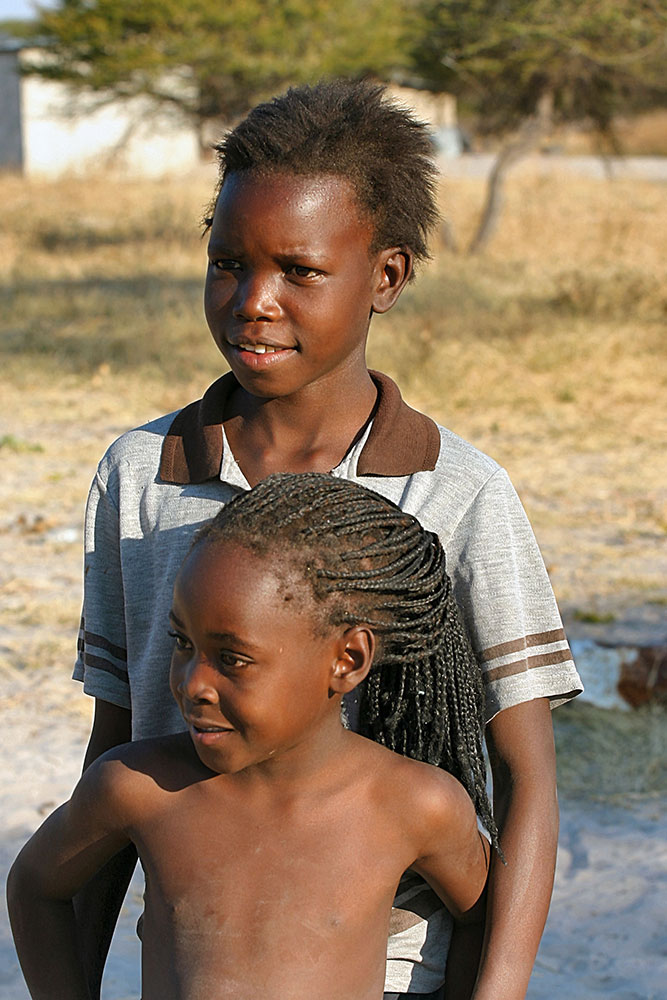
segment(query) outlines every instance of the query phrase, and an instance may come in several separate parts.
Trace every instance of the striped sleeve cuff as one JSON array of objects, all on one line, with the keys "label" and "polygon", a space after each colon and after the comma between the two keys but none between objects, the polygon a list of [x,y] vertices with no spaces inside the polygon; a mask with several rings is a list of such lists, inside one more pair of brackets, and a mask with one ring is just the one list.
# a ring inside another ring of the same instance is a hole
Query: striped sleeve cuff
[{"label": "striped sleeve cuff", "polygon": [[576,696],[583,690],[563,628],[557,628],[549,631],[533,634],[488,648],[479,654],[486,688],[487,706],[487,722],[500,711],[524,702],[543,697],[549,698],[552,708]]},{"label": "striped sleeve cuff", "polygon": [[99,634],[86,630],[82,619],[79,632],[78,645],[78,655],[73,674],[74,679],[82,681],[85,693],[127,709],[131,708],[126,649],[112,642]]}]

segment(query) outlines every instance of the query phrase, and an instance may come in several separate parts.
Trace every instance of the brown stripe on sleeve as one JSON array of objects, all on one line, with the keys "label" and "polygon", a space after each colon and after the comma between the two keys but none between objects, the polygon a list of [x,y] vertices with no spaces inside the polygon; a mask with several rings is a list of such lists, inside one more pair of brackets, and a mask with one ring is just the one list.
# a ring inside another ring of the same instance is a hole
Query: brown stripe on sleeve
[{"label": "brown stripe on sleeve", "polygon": [[567,640],[563,628],[542,632],[529,635],[504,643],[493,646],[481,651],[478,655],[482,662],[487,662],[500,657],[514,653],[527,648],[559,642]]},{"label": "brown stripe on sleeve", "polygon": [[569,647],[550,653],[527,657],[493,668],[483,672],[483,678],[486,683],[541,667],[571,661],[572,657]]}]

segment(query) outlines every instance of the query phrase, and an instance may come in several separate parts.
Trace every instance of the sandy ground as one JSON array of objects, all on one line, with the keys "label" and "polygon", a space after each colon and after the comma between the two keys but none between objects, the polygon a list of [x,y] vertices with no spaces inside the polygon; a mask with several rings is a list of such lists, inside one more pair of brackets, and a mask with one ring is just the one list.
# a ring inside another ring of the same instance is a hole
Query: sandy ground
[{"label": "sandy ground", "polygon": [[[664,798],[646,797],[628,800],[624,807],[569,800],[562,801],[562,825],[555,891],[551,911],[528,995],[531,1000],[589,1000],[610,996],[617,1000],[655,1000],[666,995],[667,961],[664,946],[664,902],[667,897],[667,823]],[[0,674],[0,695],[3,706],[3,735],[0,763],[5,780],[0,801],[4,821],[0,849],[0,866],[4,874],[24,840],[52,808],[67,796],[77,776],[88,730],[90,706],[73,682],[47,671],[22,672],[4,668]],[[133,931],[139,911],[141,883],[137,875],[124,907],[108,965],[103,1000],[121,1000],[139,996],[139,947]],[[27,996],[13,948],[4,909],[0,924],[0,1000],[26,1000]]]}]

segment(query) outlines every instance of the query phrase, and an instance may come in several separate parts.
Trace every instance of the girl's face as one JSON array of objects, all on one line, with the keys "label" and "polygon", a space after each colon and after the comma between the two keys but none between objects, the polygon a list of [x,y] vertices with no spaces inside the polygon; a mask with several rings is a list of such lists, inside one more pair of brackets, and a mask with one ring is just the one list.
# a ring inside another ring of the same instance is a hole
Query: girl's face
[{"label": "girl's face", "polygon": [[201,542],[188,556],[177,577],[170,617],[175,642],[171,663],[170,684],[201,761],[214,772],[232,773],[290,754],[310,752],[325,723],[339,712],[337,699],[332,699],[330,683],[339,658],[341,628],[331,628],[323,636],[321,622],[316,618],[312,595],[306,583],[295,579],[292,572],[281,572],[279,556],[258,557],[234,542]]}]

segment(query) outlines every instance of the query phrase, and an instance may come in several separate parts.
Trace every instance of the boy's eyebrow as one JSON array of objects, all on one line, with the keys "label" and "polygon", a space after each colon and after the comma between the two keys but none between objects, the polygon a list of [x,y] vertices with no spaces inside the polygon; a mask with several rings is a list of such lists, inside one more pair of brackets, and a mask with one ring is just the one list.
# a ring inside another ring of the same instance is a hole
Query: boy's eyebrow
[{"label": "boy's eyebrow", "polygon": [[238,256],[229,247],[219,242],[215,242],[210,239],[207,248],[209,255],[222,256],[229,256],[233,257]]},{"label": "boy's eyebrow", "polygon": [[184,628],[184,624],[180,621],[172,609],[170,609],[168,616],[171,621],[180,628]]},{"label": "boy's eyebrow", "polygon": [[[307,259],[315,263],[319,260],[324,263],[324,255],[322,249],[317,246],[298,244],[285,246],[276,252],[275,256],[286,260]],[[210,256],[227,256],[234,259],[240,258],[244,256],[240,250],[231,248],[228,244],[210,238],[207,249]]]}]

